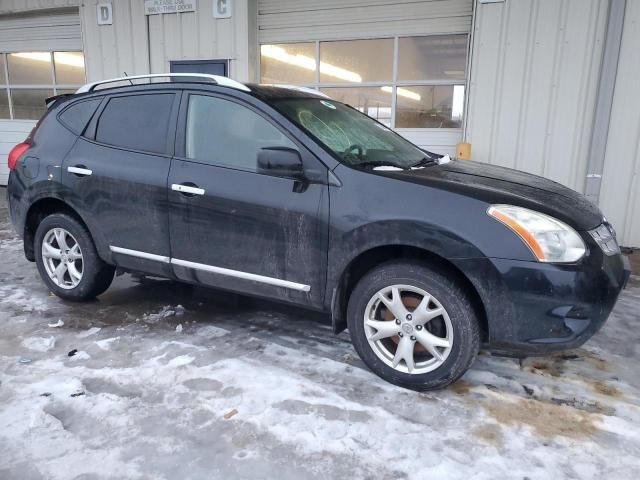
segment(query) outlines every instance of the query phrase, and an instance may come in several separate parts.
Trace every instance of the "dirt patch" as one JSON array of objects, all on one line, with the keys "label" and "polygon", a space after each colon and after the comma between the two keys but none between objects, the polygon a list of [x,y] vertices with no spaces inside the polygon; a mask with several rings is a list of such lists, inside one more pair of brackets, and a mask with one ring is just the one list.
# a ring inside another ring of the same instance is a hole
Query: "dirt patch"
[{"label": "dirt patch", "polygon": [[472,387],[473,385],[463,380],[459,380],[454,383],[448,387],[449,389],[450,390],[459,395],[463,395],[468,393]]},{"label": "dirt patch", "polygon": [[593,381],[588,383],[591,388],[598,393],[608,396],[612,397],[616,397],[616,398],[621,396],[621,392],[614,386],[603,381]]},{"label": "dirt patch", "polygon": [[493,445],[498,446],[502,445],[503,441],[503,437],[501,429],[498,425],[485,425],[487,426],[477,427],[472,430],[472,434],[479,439],[485,443]]},{"label": "dirt patch", "polygon": [[559,359],[550,360],[546,360],[536,359],[531,362],[529,370],[533,373],[542,374],[546,374],[552,376],[557,377],[561,376],[564,370],[562,364],[563,360]]},{"label": "dirt patch", "polygon": [[558,405],[531,399],[519,399],[515,401],[506,401],[497,397],[484,406],[488,413],[500,423],[508,425],[521,425],[531,427],[539,436],[552,437],[560,435],[577,439],[591,436],[597,431],[592,414],[564,405]]}]

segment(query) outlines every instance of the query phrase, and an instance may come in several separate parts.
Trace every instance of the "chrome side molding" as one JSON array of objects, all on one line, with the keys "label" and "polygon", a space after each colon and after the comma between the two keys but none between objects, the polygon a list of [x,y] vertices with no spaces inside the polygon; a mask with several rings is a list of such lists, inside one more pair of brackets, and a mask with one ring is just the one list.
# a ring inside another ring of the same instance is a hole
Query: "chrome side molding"
[{"label": "chrome side molding", "polygon": [[110,251],[114,253],[121,254],[164,263],[168,263],[179,266],[246,280],[257,282],[304,292],[309,292],[311,287],[308,285],[266,276],[240,271],[173,258],[115,246],[110,246]]},{"label": "chrome side molding", "polygon": [[209,272],[242,279],[254,281],[304,292],[310,291],[310,286],[308,285],[256,274],[203,264],[183,260],[172,258],[170,263],[180,266]]},{"label": "chrome side molding", "polygon": [[151,260],[158,261],[164,263],[170,263],[170,257],[153,254],[146,252],[128,249],[120,247],[114,246],[109,246],[110,250],[114,253],[116,253],[136,257]]}]

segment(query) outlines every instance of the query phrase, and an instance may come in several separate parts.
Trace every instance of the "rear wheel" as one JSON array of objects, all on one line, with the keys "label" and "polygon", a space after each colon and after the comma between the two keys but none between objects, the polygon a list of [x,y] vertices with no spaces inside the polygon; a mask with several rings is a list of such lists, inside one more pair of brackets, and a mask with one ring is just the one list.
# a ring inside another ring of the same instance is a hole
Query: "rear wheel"
[{"label": "rear wheel", "polygon": [[356,286],[349,300],[348,311],[348,326],[354,347],[364,362],[379,376],[392,383],[416,390],[428,390],[442,388],[457,380],[470,366],[478,352],[480,334],[475,311],[465,291],[445,273],[420,264],[404,262],[393,262],[379,266],[365,275]]},{"label": "rear wheel", "polygon": [[115,269],[101,260],[98,256],[93,241],[83,225],[71,216],[64,214],[52,214],[45,218],[39,225],[36,231],[34,247],[38,269],[42,279],[53,293],[66,300],[77,301],[92,299],[104,292],[111,284]]}]

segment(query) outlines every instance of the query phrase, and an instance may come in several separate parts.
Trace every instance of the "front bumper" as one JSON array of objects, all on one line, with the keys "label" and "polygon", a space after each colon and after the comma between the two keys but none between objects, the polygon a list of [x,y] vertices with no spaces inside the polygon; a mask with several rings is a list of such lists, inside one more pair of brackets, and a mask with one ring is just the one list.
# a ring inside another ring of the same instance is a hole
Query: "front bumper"
[{"label": "front bumper", "polygon": [[487,320],[489,349],[498,353],[520,356],[542,354],[578,347],[596,333],[606,321],[630,275],[630,266],[627,258],[621,255],[605,256],[595,244],[587,256],[576,265],[563,265],[493,258],[461,260],[456,263],[476,287],[484,304]]}]

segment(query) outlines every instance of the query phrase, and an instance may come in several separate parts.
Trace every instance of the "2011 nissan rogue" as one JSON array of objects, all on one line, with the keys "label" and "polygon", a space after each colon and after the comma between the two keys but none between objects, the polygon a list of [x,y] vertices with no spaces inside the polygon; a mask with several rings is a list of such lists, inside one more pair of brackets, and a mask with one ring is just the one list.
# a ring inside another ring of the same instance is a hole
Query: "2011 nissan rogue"
[{"label": "2011 nissan rogue", "polygon": [[86,85],[74,94],[51,98],[47,112],[24,143],[17,145],[9,155],[8,196],[12,221],[23,239],[26,258],[35,262],[46,286],[62,299],[77,301],[93,298],[108,289],[117,268],[273,299],[331,313],[335,332],[348,327],[353,344],[366,365],[387,381],[419,391],[443,387],[458,379],[471,365],[482,343],[491,351],[514,355],[540,354],[581,345],[604,324],[629,276],[628,261],[620,253],[614,231],[597,208],[578,193],[544,178],[486,164],[454,160],[422,150],[356,109],[304,88],[242,84],[224,77],[168,74],[113,80]]}]

